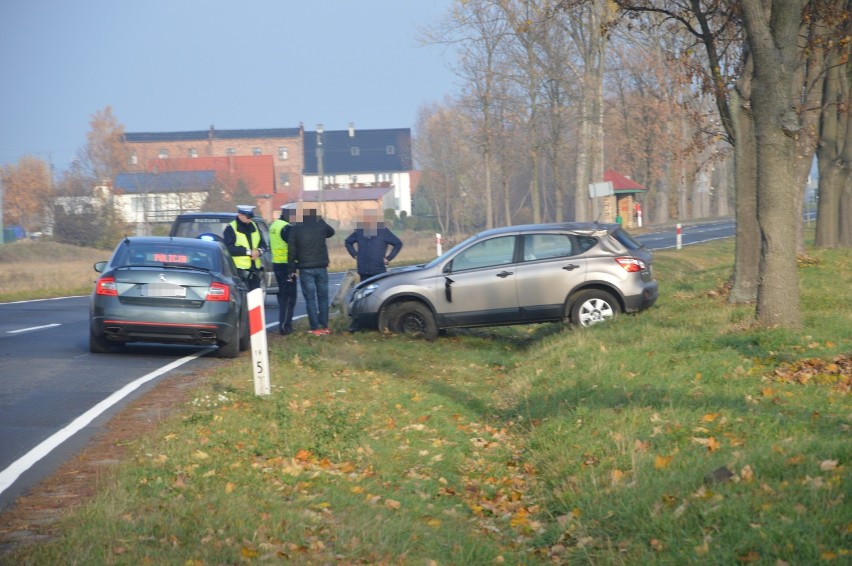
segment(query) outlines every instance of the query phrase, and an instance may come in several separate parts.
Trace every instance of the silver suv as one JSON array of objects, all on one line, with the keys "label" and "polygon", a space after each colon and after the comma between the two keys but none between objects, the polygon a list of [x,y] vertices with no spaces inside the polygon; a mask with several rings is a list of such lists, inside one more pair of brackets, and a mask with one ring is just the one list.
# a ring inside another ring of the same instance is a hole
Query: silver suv
[{"label": "silver suv", "polygon": [[652,254],[617,224],[581,223],[562,223],[505,227],[482,232],[468,239],[426,264],[392,270],[359,283],[353,290],[348,303],[348,313],[361,328],[371,328],[433,340],[445,328],[507,325],[548,322],[569,322],[579,326],[588,326],[615,318],[620,313],[634,313],[652,307],[658,295],[658,282],[652,277]]}]

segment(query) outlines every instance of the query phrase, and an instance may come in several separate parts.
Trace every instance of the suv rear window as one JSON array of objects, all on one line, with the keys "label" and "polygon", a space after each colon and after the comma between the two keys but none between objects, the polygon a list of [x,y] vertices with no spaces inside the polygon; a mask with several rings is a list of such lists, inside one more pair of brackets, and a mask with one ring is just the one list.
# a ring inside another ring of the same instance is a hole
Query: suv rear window
[{"label": "suv rear window", "polygon": [[[235,220],[235,217],[215,217],[194,216],[190,217],[177,217],[171,230],[171,236],[191,238],[197,238],[204,234],[213,234],[221,238],[225,229],[231,222]],[[264,240],[268,242],[268,228],[264,220],[256,216],[253,220],[258,226],[263,234]]]},{"label": "suv rear window", "polygon": [[221,237],[226,227],[230,223],[231,219],[209,218],[192,218],[190,219],[178,219],[175,224],[175,228],[172,235],[179,237],[196,238],[201,235],[207,233],[211,233]]},{"label": "suv rear window", "polygon": [[643,245],[635,240],[626,232],[622,229],[618,228],[612,234],[614,238],[627,248],[631,250],[641,249]]}]

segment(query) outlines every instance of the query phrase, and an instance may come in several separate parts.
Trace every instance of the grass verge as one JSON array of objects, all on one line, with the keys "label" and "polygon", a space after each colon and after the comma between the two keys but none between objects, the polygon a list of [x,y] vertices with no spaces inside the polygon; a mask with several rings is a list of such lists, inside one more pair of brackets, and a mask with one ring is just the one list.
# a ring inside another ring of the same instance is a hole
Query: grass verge
[{"label": "grass verge", "polygon": [[552,325],[455,331],[431,344],[370,332],[347,335],[340,319],[331,337],[269,335],[273,395],[254,397],[250,355],[215,370],[178,417],[165,422],[157,434],[133,442],[133,458],[119,466],[96,498],[67,514],[53,540],[13,550],[5,559],[16,564],[235,564],[270,560],[297,563],[528,564],[541,563],[602,564],[838,564],[850,561],[852,526],[850,492],[852,349],[848,303],[852,280],[852,253],[848,250],[815,250],[800,271],[805,330],[798,332],[751,327],[753,307],[728,305],[723,292],[732,265],[733,241],[654,254],[662,298],[652,311],[579,332]]}]

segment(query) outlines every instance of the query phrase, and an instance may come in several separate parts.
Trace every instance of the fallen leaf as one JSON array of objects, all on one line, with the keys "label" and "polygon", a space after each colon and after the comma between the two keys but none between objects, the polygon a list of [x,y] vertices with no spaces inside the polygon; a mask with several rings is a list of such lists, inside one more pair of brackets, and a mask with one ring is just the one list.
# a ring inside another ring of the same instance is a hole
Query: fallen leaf
[{"label": "fallen leaf", "polygon": [[743,563],[752,563],[756,562],[760,560],[760,554],[752,550],[745,554],[737,557],[737,561]]},{"label": "fallen leaf", "polygon": [[663,456],[657,455],[655,458],[654,465],[655,469],[663,469],[668,468],[672,460],[673,456]]},{"label": "fallen leaf", "polygon": [[820,471],[828,471],[836,469],[838,464],[838,460],[825,460],[820,463]]}]

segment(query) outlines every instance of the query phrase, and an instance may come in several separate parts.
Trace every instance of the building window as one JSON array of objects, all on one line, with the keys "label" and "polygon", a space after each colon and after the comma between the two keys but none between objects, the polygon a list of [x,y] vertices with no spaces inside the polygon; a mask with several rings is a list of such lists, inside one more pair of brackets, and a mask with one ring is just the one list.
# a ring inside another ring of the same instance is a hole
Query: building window
[{"label": "building window", "polygon": [[193,158],[197,158],[198,156],[197,149],[195,148],[190,148],[188,152],[189,153],[189,157]]},{"label": "building window", "polygon": [[279,179],[279,184],[282,186],[289,186],[290,184],[289,177],[289,173],[281,173]]},{"label": "building window", "polygon": [[138,157],[135,151],[133,152],[132,152],[129,158],[129,164],[132,165],[137,165],[138,163]]},{"label": "building window", "polygon": [[350,148],[350,152],[351,156],[359,156],[360,154],[360,148],[357,146],[353,146]]},{"label": "building window", "polygon": [[161,159],[165,159],[169,157],[169,154],[167,149],[160,149],[158,153],[158,157]]},{"label": "building window", "polygon": [[260,147],[254,147],[252,150],[252,154],[256,156],[262,155],[262,151]]},{"label": "building window", "polygon": [[389,146],[386,146],[386,154],[389,155],[394,155],[395,153],[395,146],[391,145],[387,145]]},{"label": "building window", "polygon": [[278,149],[278,154],[279,160],[287,160],[288,158],[288,150],[286,146],[279,146]]},{"label": "building window", "polygon": [[236,149],[233,147],[229,147],[227,148],[226,149],[226,154],[229,155],[236,155]]}]

